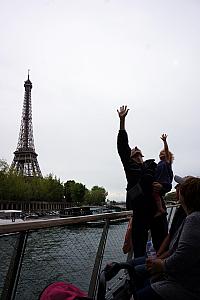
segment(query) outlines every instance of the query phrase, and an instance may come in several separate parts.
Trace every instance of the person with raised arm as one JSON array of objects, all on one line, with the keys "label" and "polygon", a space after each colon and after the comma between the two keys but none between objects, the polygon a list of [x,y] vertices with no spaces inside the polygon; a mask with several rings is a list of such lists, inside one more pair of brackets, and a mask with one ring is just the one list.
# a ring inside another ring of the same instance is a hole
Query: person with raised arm
[{"label": "person with raised arm", "polygon": [[[174,158],[172,153],[169,150],[167,140],[167,136],[166,134],[162,134],[161,139],[162,140],[164,145],[164,149],[160,151],[159,156],[160,160],[157,166],[155,176],[155,180],[164,186],[167,186],[168,191],[170,191],[172,187],[173,175],[172,167],[172,163]],[[157,210],[155,214],[155,218],[156,217],[166,212],[167,211],[163,208],[161,196],[160,192],[153,191],[153,196],[155,200]]]},{"label": "person with raised arm", "polygon": [[[143,155],[141,150],[136,145],[132,150],[129,145],[128,136],[125,127],[125,120],[129,110],[126,106],[121,106],[119,110],[117,110],[120,121],[120,128],[117,139],[117,146],[119,155],[123,165],[127,181],[127,187],[126,206],[128,210],[133,210],[132,235],[132,241],[134,253],[134,257],[140,257],[145,255],[146,249],[146,244],[148,237],[148,230],[150,229],[155,250],[158,250],[168,231],[167,219],[165,214],[159,215],[158,217],[154,218],[156,211],[156,207],[153,196],[153,191],[162,192],[163,195],[167,190],[159,182],[155,182],[155,178],[156,164],[153,158],[143,161]],[[163,205],[164,207],[164,200]]]}]

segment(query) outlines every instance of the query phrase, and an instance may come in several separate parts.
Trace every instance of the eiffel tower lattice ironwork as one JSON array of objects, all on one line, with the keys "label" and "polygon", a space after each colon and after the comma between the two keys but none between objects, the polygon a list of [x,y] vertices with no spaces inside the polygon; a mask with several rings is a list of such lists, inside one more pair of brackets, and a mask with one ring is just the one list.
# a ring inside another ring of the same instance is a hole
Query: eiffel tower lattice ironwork
[{"label": "eiffel tower lattice ironwork", "polygon": [[23,107],[21,123],[19,137],[16,151],[14,153],[14,158],[10,169],[16,169],[17,173],[25,176],[34,177],[32,176],[43,177],[37,160],[37,155],[35,151],[33,134],[32,117],[31,94],[32,84],[29,78],[29,71],[28,73],[28,78],[24,84],[25,90]]}]

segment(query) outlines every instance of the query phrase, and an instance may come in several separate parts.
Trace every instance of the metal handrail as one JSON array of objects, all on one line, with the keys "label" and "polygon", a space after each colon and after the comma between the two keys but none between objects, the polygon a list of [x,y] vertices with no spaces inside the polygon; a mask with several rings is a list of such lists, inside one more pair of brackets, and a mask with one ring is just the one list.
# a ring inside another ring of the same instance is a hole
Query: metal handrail
[{"label": "metal handrail", "polygon": [[90,282],[88,293],[88,296],[92,298],[92,300],[95,296],[97,292],[98,282],[98,278],[100,274],[100,271],[104,254],[105,246],[106,244],[109,227],[109,220],[107,219],[105,224],[104,227],[101,238],[96,255],[96,257]]},{"label": "metal handrail", "polygon": [[79,224],[94,221],[105,220],[105,225],[99,245],[97,253],[94,267],[90,283],[89,292],[92,295],[94,295],[96,288],[97,277],[98,277],[102,263],[109,225],[109,221],[112,220],[128,218],[132,215],[132,211],[124,211],[122,212],[116,212],[85,216],[71,217],[61,218],[46,220],[24,221],[23,223],[7,224],[0,225],[0,235],[11,234],[16,234],[20,233],[16,241],[15,250],[12,256],[3,289],[2,300],[14,300],[20,274],[27,239],[29,232],[52,227],[57,227],[61,226]]},{"label": "metal handrail", "polygon": [[6,234],[24,231],[31,230],[35,230],[53,227],[57,227],[59,226],[76,224],[85,223],[90,221],[107,220],[105,219],[111,220],[112,218],[112,220],[129,217],[132,215],[132,211],[122,211],[124,212],[120,212],[106,213],[94,215],[84,216],[73,217],[59,218],[54,219],[42,220],[24,221],[23,223],[7,224],[0,225],[0,234]]}]

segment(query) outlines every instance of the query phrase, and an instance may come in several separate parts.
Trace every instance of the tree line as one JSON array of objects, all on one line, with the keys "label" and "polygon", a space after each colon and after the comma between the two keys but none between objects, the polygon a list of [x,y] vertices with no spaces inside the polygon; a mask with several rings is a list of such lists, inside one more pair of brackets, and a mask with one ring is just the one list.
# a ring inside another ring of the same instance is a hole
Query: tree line
[{"label": "tree line", "polygon": [[16,201],[29,202],[34,201],[57,202],[70,202],[77,206],[84,205],[101,205],[106,202],[107,193],[104,187],[94,186],[89,190],[84,184],[76,182],[73,180],[69,180],[63,183],[57,177],[52,174],[47,175],[43,178],[33,177],[28,177],[17,174],[14,170],[11,171],[8,164],[4,159],[0,159],[0,201]]}]

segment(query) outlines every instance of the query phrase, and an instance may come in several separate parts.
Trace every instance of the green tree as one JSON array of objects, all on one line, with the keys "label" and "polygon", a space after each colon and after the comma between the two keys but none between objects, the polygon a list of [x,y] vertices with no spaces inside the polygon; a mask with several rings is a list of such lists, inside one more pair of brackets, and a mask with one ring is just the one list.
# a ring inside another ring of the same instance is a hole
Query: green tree
[{"label": "green tree", "polygon": [[176,202],[177,201],[176,192],[170,192],[166,194],[164,200],[165,198],[165,202],[167,203],[172,202]]},{"label": "green tree", "polygon": [[64,192],[65,200],[68,202],[72,202],[72,190],[73,186],[75,183],[75,181],[74,180],[70,180],[64,183]]},{"label": "green tree", "polygon": [[27,202],[34,201],[39,201],[54,202],[63,201],[65,195],[66,202],[73,202],[79,206],[85,203],[93,205],[100,205],[105,202],[108,193],[107,193],[103,187],[94,186],[91,190],[88,190],[84,184],[73,181],[75,180],[70,180],[63,184],[57,177],[52,174],[50,174],[43,178],[33,177],[28,177],[17,174],[15,170],[10,170],[8,163],[4,159],[0,159],[0,200],[11,201],[23,201]]},{"label": "green tree", "polygon": [[63,186],[60,181],[61,180],[56,178],[58,177],[51,175],[53,174],[50,174],[44,178],[47,192],[46,198],[46,202],[47,201],[55,202],[54,201],[58,202],[63,200],[64,196],[64,190]]},{"label": "green tree", "polygon": [[7,176],[6,175],[7,167],[7,163],[4,159],[0,159],[0,200],[4,200],[5,188]]},{"label": "green tree", "polygon": [[84,203],[84,198],[86,190],[85,184],[84,186],[82,183],[75,183],[73,186],[73,187],[71,191],[72,201],[76,203],[78,205],[80,205]]},{"label": "green tree", "polygon": [[108,194],[104,188],[103,187],[93,186],[92,189],[85,194],[85,203],[86,203],[90,205],[101,205],[105,203],[106,199],[106,198]]},{"label": "green tree", "polygon": [[7,173],[9,169],[9,166],[6,160],[4,159],[0,159],[0,172],[3,173]]},{"label": "green tree", "polygon": [[9,166],[5,160],[1,159],[0,162],[0,200],[11,201],[23,201],[27,202],[34,201],[46,201],[50,202],[55,201],[63,201],[63,191],[64,193],[63,184],[59,181],[61,180],[50,174],[44,178],[32,177],[28,177],[17,174],[14,170],[9,170]]},{"label": "green tree", "polygon": [[65,198],[67,202],[72,202],[76,204],[76,205],[80,205],[84,203],[84,197],[87,189],[86,188],[82,183],[78,183],[73,180],[70,180],[65,183],[64,184],[64,190]]}]

